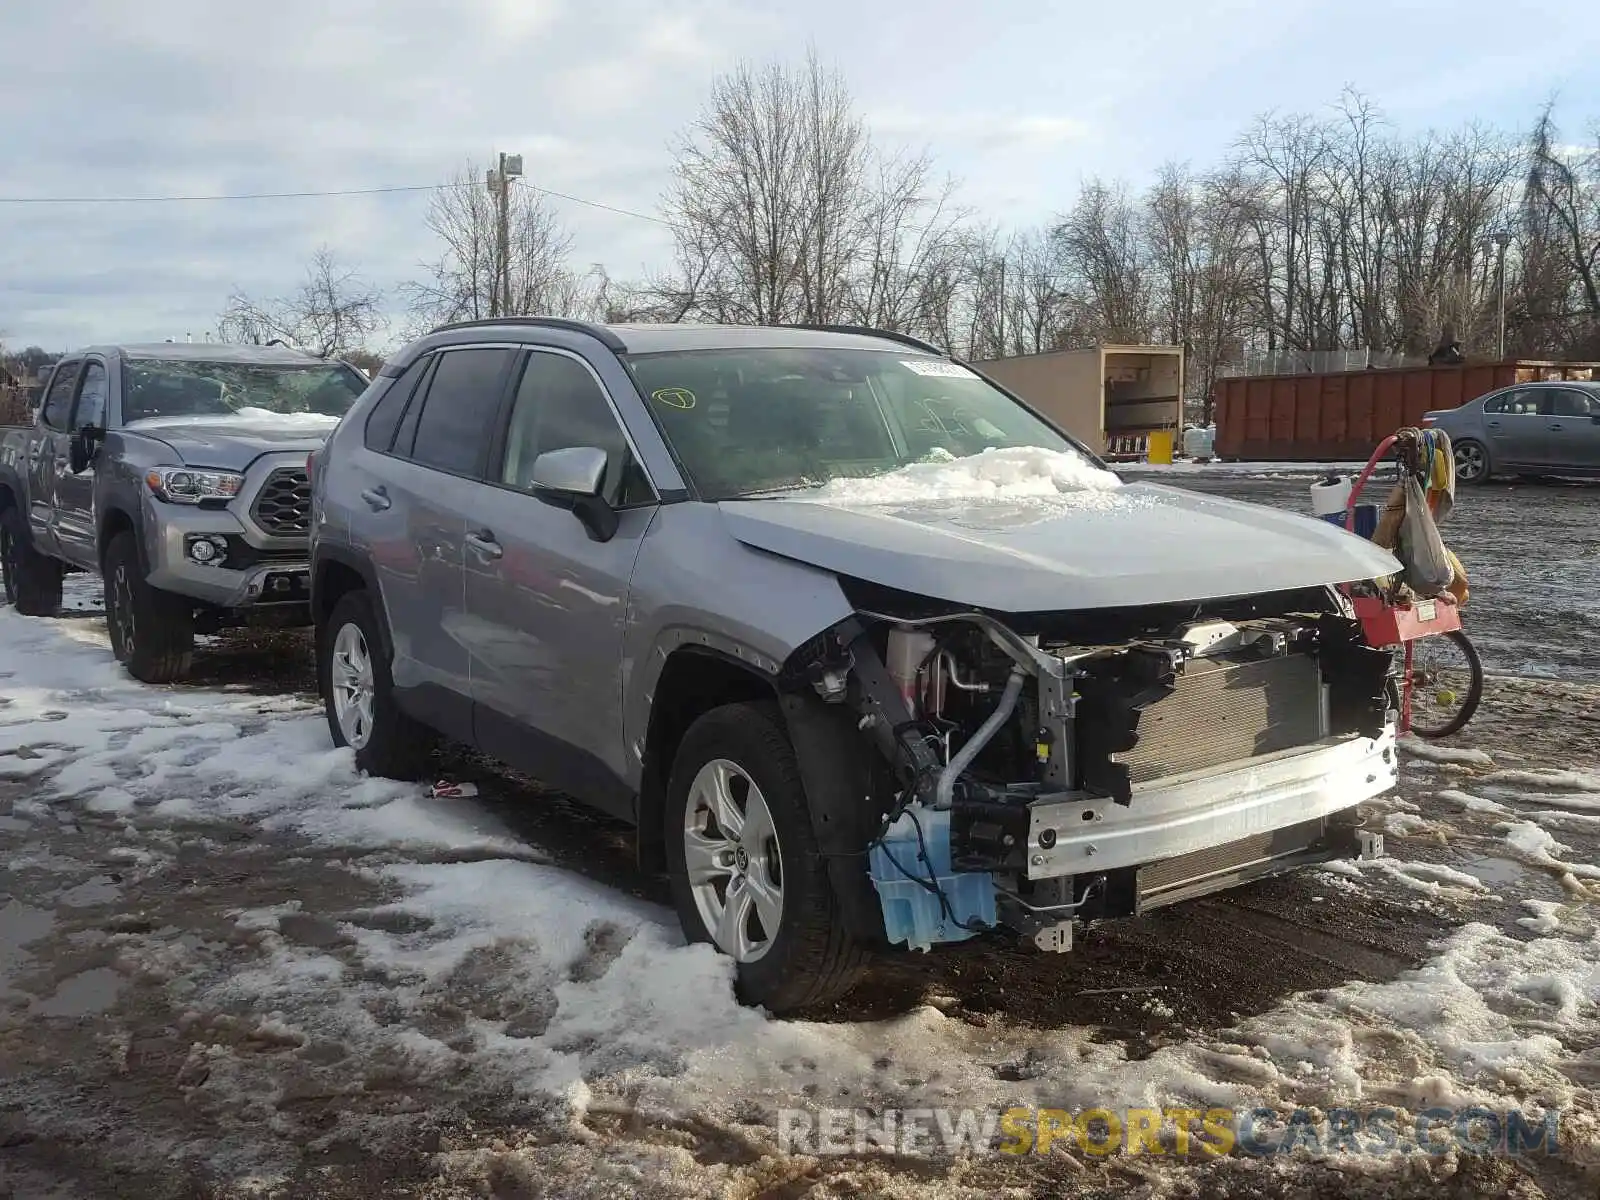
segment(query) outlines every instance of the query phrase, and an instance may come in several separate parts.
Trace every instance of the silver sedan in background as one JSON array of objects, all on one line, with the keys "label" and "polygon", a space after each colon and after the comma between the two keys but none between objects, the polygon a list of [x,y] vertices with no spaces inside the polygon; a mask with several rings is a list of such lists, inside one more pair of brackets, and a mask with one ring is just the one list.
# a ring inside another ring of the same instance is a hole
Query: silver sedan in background
[{"label": "silver sedan in background", "polygon": [[1444,430],[1452,440],[1459,483],[1479,485],[1495,475],[1526,474],[1600,478],[1600,383],[1538,382],[1519,384],[1483,395],[1454,409],[1429,412],[1422,419],[1423,426]]}]

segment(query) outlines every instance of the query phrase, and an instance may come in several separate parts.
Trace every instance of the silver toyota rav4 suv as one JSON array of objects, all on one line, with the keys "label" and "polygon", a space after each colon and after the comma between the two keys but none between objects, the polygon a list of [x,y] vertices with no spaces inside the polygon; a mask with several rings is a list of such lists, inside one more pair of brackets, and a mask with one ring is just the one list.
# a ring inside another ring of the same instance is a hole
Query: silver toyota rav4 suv
[{"label": "silver toyota rav4 suv", "polygon": [[1381,852],[1381,840],[1360,827],[1358,803],[1393,786],[1397,769],[1389,653],[1366,647],[1341,588],[1397,571],[1393,557],[1327,522],[1117,478],[1090,451],[975,370],[910,337],[864,329],[614,325],[525,317],[445,327],[396,353],[312,462],[312,587],[321,683],[332,737],[373,774],[415,776],[437,737],[469,744],[637,827],[642,867],[667,873],[684,933],[735,958],[741,995],[781,1012],[842,995],[872,952],[1008,935],[1049,951],[1070,950],[1075,926],[1139,912],[1308,863]]}]

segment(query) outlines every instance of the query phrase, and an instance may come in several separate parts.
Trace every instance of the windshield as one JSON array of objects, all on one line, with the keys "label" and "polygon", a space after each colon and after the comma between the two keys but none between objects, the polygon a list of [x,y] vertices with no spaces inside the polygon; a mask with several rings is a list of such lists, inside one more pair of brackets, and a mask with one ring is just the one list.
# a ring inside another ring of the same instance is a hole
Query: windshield
[{"label": "windshield", "polygon": [[348,410],[367,385],[353,370],[341,364],[270,364],[168,359],[138,359],[127,362],[124,372],[123,417],[125,422],[152,418],[205,416],[309,414],[337,420]]},{"label": "windshield", "polygon": [[971,371],[947,360],[905,352],[811,348],[678,351],[628,356],[628,364],[659,425],[702,499],[715,500],[822,485],[833,479],[872,477],[920,462],[944,462],[998,448],[1036,447],[1082,457],[1062,435]]}]

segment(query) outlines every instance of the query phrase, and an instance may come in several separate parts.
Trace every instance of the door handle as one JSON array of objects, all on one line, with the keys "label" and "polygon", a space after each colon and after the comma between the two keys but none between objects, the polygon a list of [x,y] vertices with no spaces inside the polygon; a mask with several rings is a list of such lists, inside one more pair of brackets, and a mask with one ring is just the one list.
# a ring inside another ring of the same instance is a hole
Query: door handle
[{"label": "door handle", "polygon": [[1552,430],[1561,430],[1565,427],[1559,423],[1552,423],[1547,427]]},{"label": "door handle", "polygon": [[503,549],[490,531],[485,530],[467,534],[465,540],[468,546],[482,558],[493,560],[501,558],[503,554]]},{"label": "door handle", "polygon": [[392,503],[388,497],[385,488],[380,486],[376,488],[364,490],[360,493],[361,498],[373,511],[383,511],[389,509]]}]

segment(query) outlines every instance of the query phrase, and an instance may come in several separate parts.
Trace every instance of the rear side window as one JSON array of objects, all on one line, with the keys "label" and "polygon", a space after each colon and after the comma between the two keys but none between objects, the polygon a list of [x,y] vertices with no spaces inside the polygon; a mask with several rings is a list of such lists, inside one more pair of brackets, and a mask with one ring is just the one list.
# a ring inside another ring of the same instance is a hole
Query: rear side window
[{"label": "rear side window", "polygon": [[478,475],[493,435],[505,375],[514,355],[511,350],[482,348],[443,352],[421,404],[411,457],[417,463],[457,474]]},{"label": "rear side window", "polygon": [[1563,417],[1586,417],[1600,412],[1600,395],[1593,397],[1585,393],[1574,390],[1561,389],[1551,391],[1549,413],[1554,416]]},{"label": "rear side window", "polygon": [[393,381],[369,414],[365,427],[365,445],[368,449],[387,454],[394,443],[396,431],[406,410],[407,403],[416,389],[419,381],[433,361],[433,356],[424,356]]},{"label": "rear side window", "polygon": [[55,429],[65,429],[71,409],[74,387],[82,360],[74,360],[60,363],[54,374],[41,410],[43,422]]}]

